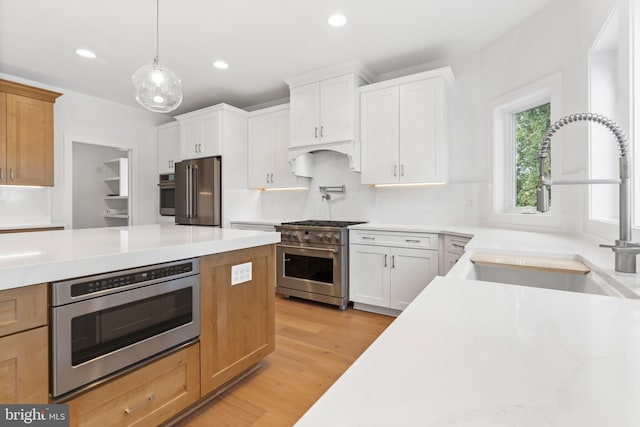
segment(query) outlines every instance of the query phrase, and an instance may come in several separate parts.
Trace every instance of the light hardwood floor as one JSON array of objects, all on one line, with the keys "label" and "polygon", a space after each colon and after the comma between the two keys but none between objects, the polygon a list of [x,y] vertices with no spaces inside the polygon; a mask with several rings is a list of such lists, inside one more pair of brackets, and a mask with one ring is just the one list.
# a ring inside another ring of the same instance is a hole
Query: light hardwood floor
[{"label": "light hardwood floor", "polygon": [[243,426],[292,426],[306,411],[380,334],[394,319],[390,317],[349,309],[343,312],[332,306],[296,299],[285,300],[278,294],[275,305],[276,345],[275,352],[265,358],[259,370],[174,426],[180,427]]}]

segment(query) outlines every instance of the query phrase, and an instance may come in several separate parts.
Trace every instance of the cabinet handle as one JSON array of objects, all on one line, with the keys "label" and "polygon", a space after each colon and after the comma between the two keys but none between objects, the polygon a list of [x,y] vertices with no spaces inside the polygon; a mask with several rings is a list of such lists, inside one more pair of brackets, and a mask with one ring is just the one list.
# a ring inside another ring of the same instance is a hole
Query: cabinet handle
[{"label": "cabinet handle", "polygon": [[14,172],[13,168],[10,168],[10,179],[13,180],[14,180],[15,176],[14,178]]},{"label": "cabinet handle", "polygon": [[266,177],[266,182],[269,183],[269,175],[267,172]]},{"label": "cabinet handle", "polygon": [[392,264],[391,268],[395,268],[396,267],[395,262],[395,255],[392,255]]},{"label": "cabinet handle", "polygon": [[273,183],[274,181],[274,175],[272,172],[270,175],[270,182]]},{"label": "cabinet handle", "polygon": [[465,247],[465,245],[461,245],[453,243],[451,243],[451,246],[454,248],[460,249],[464,249]]},{"label": "cabinet handle", "polygon": [[317,125],[314,129],[314,134],[315,138],[318,138],[318,129]]},{"label": "cabinet handle", "polygon": [[403,163],[401,166],[401,176],[403,176],[404,178],[405,174],[405,166]]},{"label": "cabinet handle", "polygon": [[365,240],[375,240],[375,237],[363,236],[362,235],[362,239]]},{"label": "cabinet handle", "polygon": [[155,400],[155,396],[154,394],[150,394],[146,399],[145,401],[135,406],[129,408],[125,408],[124,411],[126,414],[130,414],[135,411],[149,404],[154,400]]},{"label": "cabinet handle", "polygon": [[405,242],[410,243],[420,243],[420,240],[414,239],[405,239]]},{"label": "cabinet handle", "polygon": [[397,177],[397,165],[394,165],[393,168],[393,176],[396,177]]},{"label": "cabinet handle", "polygon": [[323,135],[323,131],[324,127],[322,125],[320,128],[320,136],[322,139]]},{"label": "cabinet handle", "polygon": [[194,144],[194,152],[197,153],[198,151],[198,144]]},{"label": "cabinet handle", "polygon": [[387,261],[388,255],[385,254],[384,257],[384,267],[386,268],[388,266]]}]

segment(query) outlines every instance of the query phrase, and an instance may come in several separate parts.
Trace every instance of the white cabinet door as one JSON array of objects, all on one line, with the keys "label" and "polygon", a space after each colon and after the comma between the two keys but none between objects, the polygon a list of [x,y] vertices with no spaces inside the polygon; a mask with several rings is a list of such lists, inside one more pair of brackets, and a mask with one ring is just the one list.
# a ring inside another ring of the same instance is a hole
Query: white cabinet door
[{"label": "white cabinet door", "polygon": [[361,120],[361,160],[362,164],[361,179],[362,184],[374,184],[397,183],[399,178],[399,90],[397,86],[364,93],[361,96],[360,116]]},{"label": "white cabinet door", "polygon": [[404,310],[415,298],[436,276],[438,272],[438,251],[401,248],[391,248],[390,273],[391,290],[390,295],[390,307],[394,309]]},{"label": "white cabinet door", "polygon": [[173,124],[175,125],[162,127],[158,131],[157,139],[158,143],[158,171],[160,174],[165,173],[171,173],[175,172],[175,163],[180,161],[180,128],[178,123]]},{"label": "white cabinet door", "polygon": [[258,115],[248,119],[248,188],[265,188],[270,186],[273,160],[272,125],[272,118],[271,114]]},{"label": "white cabinet door", "polygon": [[320,139],[322,143],[328,143],[355,140],[355,79],[353,74],[349,74],[325,80],[320,82]]},{"label": "white cabinet door", "polygon": [[288,109],[272,113],[272,134],[273,142],[272,146],[273,158],[273,165],[271,171],[273,174],[273,187],[293,187],[298,185],[297,178],[291,172],[288,160],[288,149],[290,142],[290,113]]},{"label": "white cabinet door", "polygon": [[212,156],[221,154],[221,112],[214,112],[205,114],[201,116],[185,119],[180,122],[181,130],[181,144],[182,158],[187,159]]},{"label": "white cabinet door", "polygon": [[214,113],[210,113],[203,117],[202,121],[203,137],[202,146],[199,152],[199,157],[204,157],[221,155],[221,113],[216,112]]},{"label": "white cabinet door", "polygon": [[446,158],[441,151],[447,148],[443,142],[443,124],[442,85],[440,80],[429,79],[399,86],[400,99],[400,182],[407,183],[430,182],[444,181],[445,162]]},{"label": "white cabinet door", "polygon": [[320,115],[319,105],[320,101],[320,83],[312,83],[305,85],[293,88],[290,93],[291,125],[291,146],[303,146],[317,144],[320,139],[320,131],[319,127]]},{"label": "white cabinet door", "polygon": [[390,299],[389,266],[389,249],[385,247],[362,245],[350,245],[350,279],[349,283],[350,291],[350,300],[359,303],[367,304],[384,307],[388,307]]}]

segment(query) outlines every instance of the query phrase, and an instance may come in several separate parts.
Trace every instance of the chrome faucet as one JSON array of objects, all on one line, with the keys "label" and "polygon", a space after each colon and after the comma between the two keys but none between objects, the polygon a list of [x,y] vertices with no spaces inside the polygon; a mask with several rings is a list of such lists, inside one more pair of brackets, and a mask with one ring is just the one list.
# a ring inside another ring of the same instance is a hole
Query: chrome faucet
[{"label": "chrome faucet", "polygon": [[[640,253],[640,244],[631,241],[632,233],[631,221],[630,156],[629,144],[626,135],[615,122],[601,115],[590,113],[580,113],[566,116],[549,126],[539,147],[539,180],[536,195],[536,207],[539,212],[547,212],[549,208],[549,186],[554,185],[581,184],[606,184],[614,183],[619,184],[619,238],[614,245],[599,245],[610,248],[615,252],[615,271],[630,273],[636,273],[636,255]],[[563,181],[553,181],[545,178],[545,161],[548,156],[549,147],[552,136],[562,127],[570,123],[579,121],[590,121],[603,125],[615,135],[618,145],[620,179],[567,180]]]}]

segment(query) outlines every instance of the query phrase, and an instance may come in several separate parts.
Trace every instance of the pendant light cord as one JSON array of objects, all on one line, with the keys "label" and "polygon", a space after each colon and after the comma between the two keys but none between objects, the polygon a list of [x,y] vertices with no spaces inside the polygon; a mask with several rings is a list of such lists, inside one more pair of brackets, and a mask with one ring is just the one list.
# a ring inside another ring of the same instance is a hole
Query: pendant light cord
[{"label": "pendant light cord", "polygon": [[159,0],[156,0],[156,12],[157,10],[156,17],[156,34],[157,38],[156,43],[156,55],[155,60],[154,62],[158,63],[159,61]]}]

